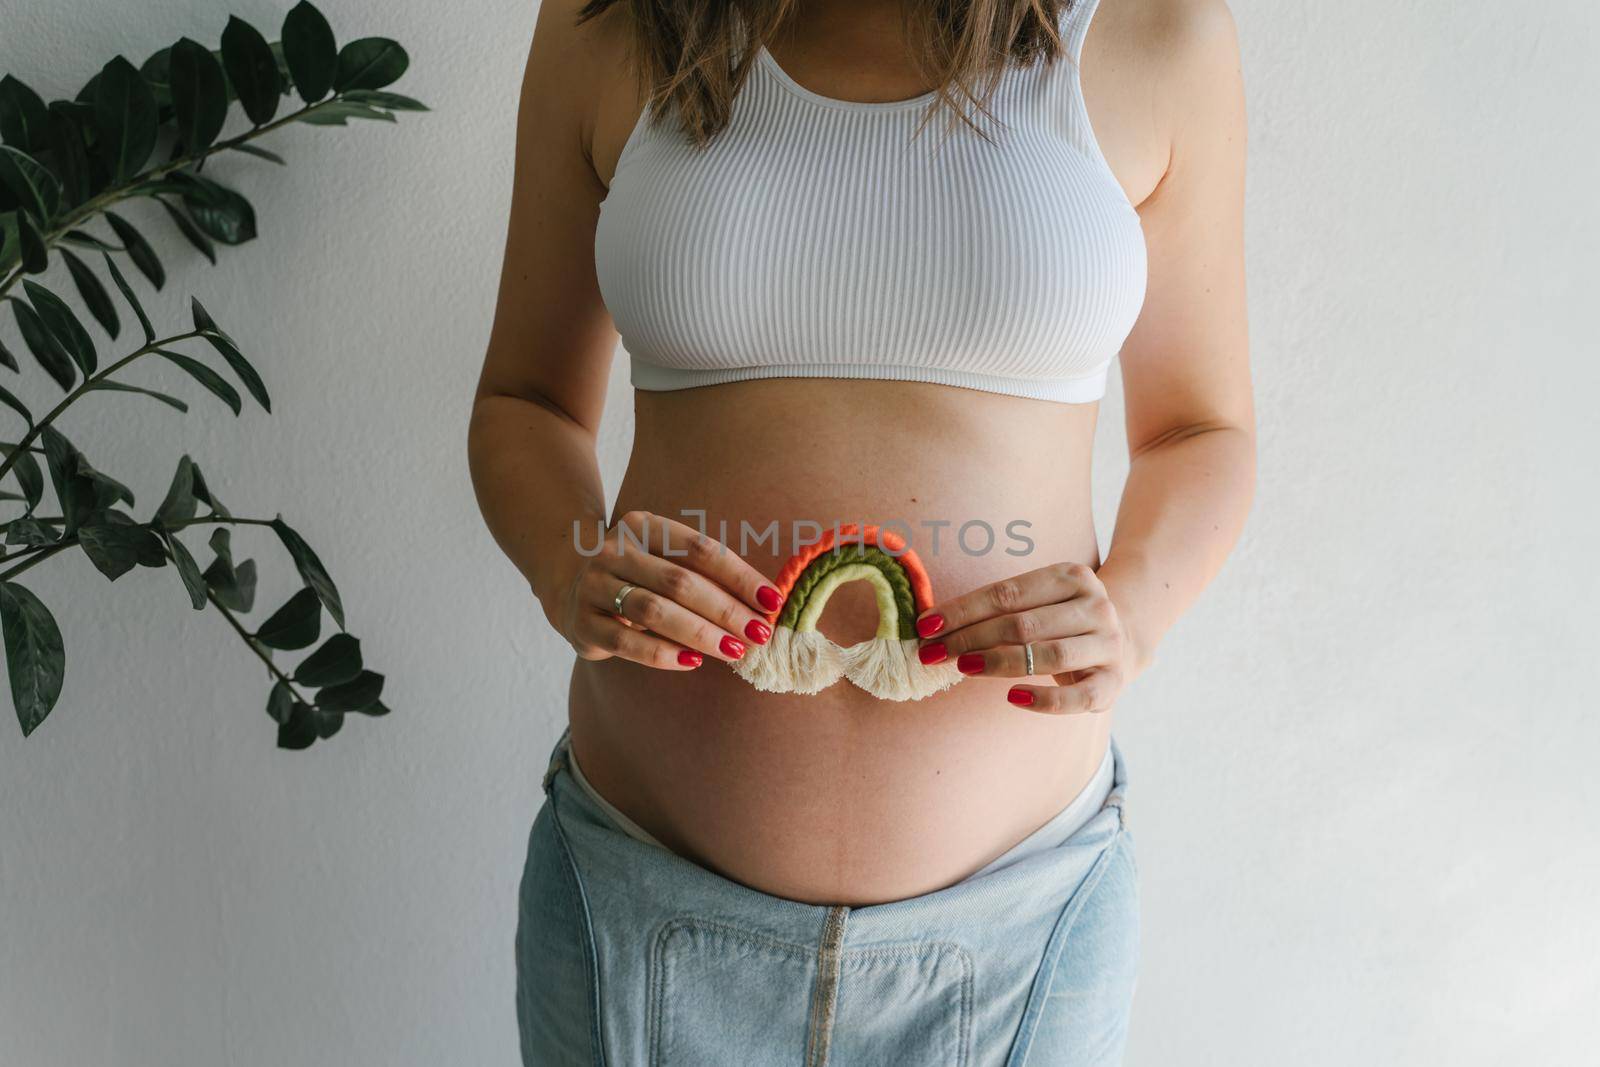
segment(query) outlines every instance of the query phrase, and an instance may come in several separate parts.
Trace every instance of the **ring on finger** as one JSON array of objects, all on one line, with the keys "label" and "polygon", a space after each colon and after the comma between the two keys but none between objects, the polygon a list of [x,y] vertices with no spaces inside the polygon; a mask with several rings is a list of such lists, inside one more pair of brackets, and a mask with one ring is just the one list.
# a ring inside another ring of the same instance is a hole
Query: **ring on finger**
[{"label": "ring on finger", "polygon": [[1030,643],[1025,643],[1024,648],[1025,657],[1024,676],[1032,676],[1035,672],[1035,665],[1034,654]]},{"label": "ring on finger", "polygon": [[633,591],[639,587],[630,583],[624,583],[618,591],[614,599],[614,612],[619,615],[623,615],[623,607],[626,597]]}]

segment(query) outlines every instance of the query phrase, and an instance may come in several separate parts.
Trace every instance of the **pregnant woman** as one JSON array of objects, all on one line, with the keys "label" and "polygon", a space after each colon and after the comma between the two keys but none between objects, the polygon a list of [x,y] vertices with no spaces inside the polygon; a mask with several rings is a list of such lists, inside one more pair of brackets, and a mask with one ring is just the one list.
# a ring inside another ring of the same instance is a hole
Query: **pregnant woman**
[{"label": "pregnant woman", "polygon": [[[1140,949],[1127,768],[1112,735],[1113,707],[1236,543],[1254,492],[1254,435],[1242,253],[1245,119],[1235,27],[1223,0],[633,0],[548,0],[540,6],[522,89],[510,217],[498,305],[469,430],[470,471],[487,526],[577,657],[523,872],[516,949],[522,1054],[528,1065],[1112,1064],[1122,1057]],[[1118,353],[1131,466],[1108,552],[1100,552],[1089,483],[1097,408]],[[631,361],[633,450],[610,509],[596,453],[618,336]]]}]

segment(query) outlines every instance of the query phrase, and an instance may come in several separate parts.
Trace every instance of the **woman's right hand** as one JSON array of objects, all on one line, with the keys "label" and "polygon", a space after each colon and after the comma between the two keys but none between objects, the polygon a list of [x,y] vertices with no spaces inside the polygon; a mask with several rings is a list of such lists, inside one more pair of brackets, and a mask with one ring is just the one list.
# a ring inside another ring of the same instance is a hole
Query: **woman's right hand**
[{"label": "woman's right hand", "polygon": [[[762,614],[781,607],[782,597],[769,581],[721,542],[681,522],[643,511],[629,511],[608,530],[596,555],[575,555],[574,569],[553,602],[544,604],[547,617],[583,659],[593,661],[616,657],[659,669],[686,670],[700,666],[704,654],[733,662],[745,655],[746,643],[766,644],[772,631]],[[626,585],[635,587],[624,597],[620,617],[615,610],[617,595]]]}]

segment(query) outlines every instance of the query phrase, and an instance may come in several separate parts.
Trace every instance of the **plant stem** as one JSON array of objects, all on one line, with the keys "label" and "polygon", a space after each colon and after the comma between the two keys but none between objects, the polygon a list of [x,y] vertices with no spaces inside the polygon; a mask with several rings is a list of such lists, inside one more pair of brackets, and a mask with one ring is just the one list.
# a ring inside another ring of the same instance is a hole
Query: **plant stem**
[{"label": "plant stem", "polygon": [[52,555],[77,543],[76,537],[69,541],[61,541],[45,546],[38,546],[4,557],[8,560],[31,554],[32,558],[0,574],[0,581],[6,581],[27,570]]},{"label": "plant stem", "polygon": [[[213,515],[193,518],[188,520],[161,523],[164,529],[174,530],[196,525],[245,524],[270,526],[274,520],[255,518]],[[14,552],[0,554],[0,563],[36,554],[53,552],[80,542],[75,534],[67,538],[44,545],[29,546]],[[53,516],[35,519],[42,523],[59,523],[64,521],[63,517]],[[11,523],[0,523],[0,528],[8,527]],[[8,575],[0,575],[1,580]]]},{"label": "plant stem", "polygon": [[209,601],[215,606],[244,642],[267,667],[270,673],[286,685],[295,699],[309,704],[300,691],[296,689],[291,679],[282,672],[269,656],[265,654],[232,612],[218,601],[210,589],[207,589],[206,594]]},{"label": "plant stem", "polygon": [[[301,108],[266,124],[254,127],[232,138],[215,142],[203,151],[179,157],[142,173],[128,183],[105,191],[79,205],[61,219],[56,228],[43,235],[47,251],[68,231],[92,215],[114,204],[138,194],[139,186],[205,159],[214,154],[231,149],[300,119],[304,115],[341,100],[338,93],[327,99]],[[20,264],[0,285],[0,297],[8,292],[26,272]]]},{"label": "plant stem", "polygon": [[114,372],[140,356],[147,354],[163,346],[202,335],[203,331],[196,329],[190,331],[151,341],[85,379],[42,418],[24,435],[4,462],[0,464],[0,479],[4,478],[14,465],[19,455],[26,451],[29,445],[66,407],[94,387],[94,383],[106,379]]}]

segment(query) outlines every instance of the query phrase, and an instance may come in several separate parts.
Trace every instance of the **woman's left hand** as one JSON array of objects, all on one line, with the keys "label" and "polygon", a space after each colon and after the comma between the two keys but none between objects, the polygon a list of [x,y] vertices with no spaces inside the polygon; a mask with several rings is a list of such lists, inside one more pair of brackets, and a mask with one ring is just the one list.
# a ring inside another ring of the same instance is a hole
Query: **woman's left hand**
[{"label": "woman's left hand", "polygon": [[[1015,685],[1007,692],[1010,703],[1047,714],[1098,712],[1110,709],[1130,677],[1129,637],[1114,604],[1094,569],[1080,562],[1050,565],[987,585],[930,608],[916,619],[921,661],[930,665],[954,657],[962,674],[989,677],[1053,676],[1055,685]],[[1027,649],[1032,647],[1033,671],[1027,671]]]}]

